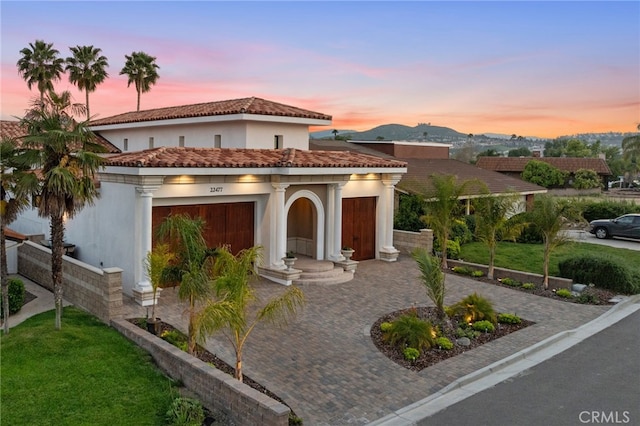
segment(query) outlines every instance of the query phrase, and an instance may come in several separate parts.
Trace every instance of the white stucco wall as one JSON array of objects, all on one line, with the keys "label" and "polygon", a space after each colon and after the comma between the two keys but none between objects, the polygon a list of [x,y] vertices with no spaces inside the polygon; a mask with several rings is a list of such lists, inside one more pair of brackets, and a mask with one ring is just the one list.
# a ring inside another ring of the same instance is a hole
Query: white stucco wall
[{"label": "white stucco wall", "polygon": [[303,124],[263,122],[243,121],[171,125],[127,128],[121,129],[107,130],[95,129],[99,133],[117,147],[124,151],[124,139],[128,140],[127,151],[135,151],[149,148],[149,138],[154,137],[154,147],[166,146],[173,147],[179,147],[180,136],[184,136],[184,147],[201,147],[210,148],[214,147],[215,136],[220,134],[221,148],[255,148],[274,149],[274,135],[283,135],[284,147],[292,147],[300,149],[308,149],[308,126]]}]

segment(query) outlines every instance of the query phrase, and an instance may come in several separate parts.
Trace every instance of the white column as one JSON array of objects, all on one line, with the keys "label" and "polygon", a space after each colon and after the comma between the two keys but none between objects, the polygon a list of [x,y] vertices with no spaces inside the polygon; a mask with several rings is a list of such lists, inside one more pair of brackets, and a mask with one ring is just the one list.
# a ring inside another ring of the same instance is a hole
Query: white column
[{"label": "white column", "polygon": [[333,189],[333,243],[330,248],[330,260],[337,261],[342,261],[344,258],[341,253],[342,235],[342,188],[345,183],[338,183],[330,185]]},{"label": "white column", "polygon": [[380,256],[381,260],[393,261],[397,259],[398,252],[393,245],[393,225],[395,185],[399,182],[401,175],[383,175],[382,180],[381,180],[384,186],[383,197],[383,204],[381,212],[381,236],[382,238],[380,242]]},{"label": "white column", "polygon": [[335,186],[328,183],[327,187],[325,231],[325,248],[324,259],[333,260],[334,248],[334,230],[333,232],[335,221]]},{"label": "white column", "polygon": [[136,284],[134,288],[134,296],[137,302],[144,306],[149,306],[154,304],[153,295],[153,290],[149,278],[146,273],[145,260],[148,252],[152,250],[152,208],[153,192],[159,188],[159,186],[151,186],[145,185],[136,188],[141,202],[140,207],[140,221],[138,224],[139,234],[139,239],[138,244],[139,250],[135,252],[136,276]]},{"label": "white column", "polygon": [[286,246],[287,228],[285,206],[285,192],[289,184],[275,183],[271,183],[275,190],[275,209],[276,235],[276,245],[275,258],[273,261],[273,265],[278,268],[285,268],[284,262],[282,260],[286,253]]}]

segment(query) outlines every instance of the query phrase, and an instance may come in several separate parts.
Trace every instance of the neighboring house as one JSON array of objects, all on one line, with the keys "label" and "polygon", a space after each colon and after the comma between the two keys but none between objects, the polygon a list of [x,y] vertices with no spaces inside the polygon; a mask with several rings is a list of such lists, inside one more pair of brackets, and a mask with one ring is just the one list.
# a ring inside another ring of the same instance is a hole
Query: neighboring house
[{"label": "neighboring house", "polygon": [[[100,196],[94,207],[85,207],[75,218],[66,222],[66,239],[76,245],[76,256],[81,260],[97,267],[117,266],[123,269],[123,290],[143,304],[150,304],[150,286],[143,267],[146,254],[153,247],[153,229],[169,214],[185,213],[202,217],[206,222],[205,238],[210,246],[229,244],[233,252],[258,244],[264,247],[259,273],[270,279],[285,284],[291,284],[291,275],[286,273],[282,258],[290,251],[320,260],[345,261],[340,251],[344,245],[356,249],[354,259],[397,260],[398,252],[393,245],[393,220],[394,188],[406,170],[406,162],[358,153],[328,151],[309,151],[308,126],[331,125],[331,116],[257,98],[236,100],[132,112],[91,122],[91,129],[123,152],[109,155],[107,165],[100,173]],[[26,234],[41,233],[48,239],[48,223],[32,211],[23,215],[14,225],[15,229]]]},{"label": "neighboring house", "polygon": [[[486,170],[464,162],[449,158],[449,145],[436,143],[389,141],[357,141],[311,140],[310,145],[312,149],[325,149],[354,151],[391,158],[399,159],[407,163],[407,172],[396,186],[396,191],[401,192],[428,195],[432,189],[431,182],[431,174],[455,175],[459,182],[476,179],[484,183],[491,194],[500,195],[515,192],[521,195],[523,206],[532,206],[534,195],[548,192],[545,188],[531,183],[495,172]],[[470,186],[467,192],[459,199],[465,202],[468,214],[470,209],[470,200],[481,195],[480,188],[476,186]]]},{"label": "neighboring house", "polygon": [[570,180],[577,170],[583,169],[592,170],[596,172],[602,181],[604,190],[608,190],[608,180],[612,173],[604,158],[552,157],[488,157],[484,156],[478,158],[476,164],[479,167],[488,170],[501,173],[521,180],[521,175],[528,163],[533,160],[541,161],[551,165],[562,171],[567,172]]}]

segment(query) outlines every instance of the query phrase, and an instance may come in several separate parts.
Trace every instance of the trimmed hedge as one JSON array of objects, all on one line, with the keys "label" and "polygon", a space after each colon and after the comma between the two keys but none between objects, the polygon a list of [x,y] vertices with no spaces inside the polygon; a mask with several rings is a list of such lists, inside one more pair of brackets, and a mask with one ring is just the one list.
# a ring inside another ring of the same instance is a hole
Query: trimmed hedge
[{"label": "trimmed hedge", "polygon": [[585,205],[583,211],[583,217],[588,222],[599,219],[612,219],[630,213],[640,213],[640,207],[632,202],[623,202],[603,201],[601,202],[590,203]]},{"label": "trimmed hedge", "polygon": [[626,294],[635,294],[640,292],[640,271],[633,270],[613,258],[609,258],[593,256],[582,256],[569,259],[559,262],[559,276],[566,278],[571,278],[575,282],[587,284],[593,284],[597,287],[608,289]]}]

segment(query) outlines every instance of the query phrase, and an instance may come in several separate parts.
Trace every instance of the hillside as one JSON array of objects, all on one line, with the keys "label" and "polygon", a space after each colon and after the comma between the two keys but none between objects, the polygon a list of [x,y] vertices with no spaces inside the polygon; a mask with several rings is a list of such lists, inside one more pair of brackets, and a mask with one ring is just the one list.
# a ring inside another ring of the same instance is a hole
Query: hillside
[{"label": "hillside", "polygon": [[[338,136],[342,137],[346,137],[353,140],[381,140],[425,141],[444,142],[452,142],[464,139],[468,136],[447,127],[433,126],[426,124],[420,124],[414,127],[398,124],[389,124],[379,126],[367,131],[360,132],[356,132],[345,130],[340,130]],[[310,133],[312,138],[322,138],[333,137],[331,130],[327,136],[327,131]]]}]

